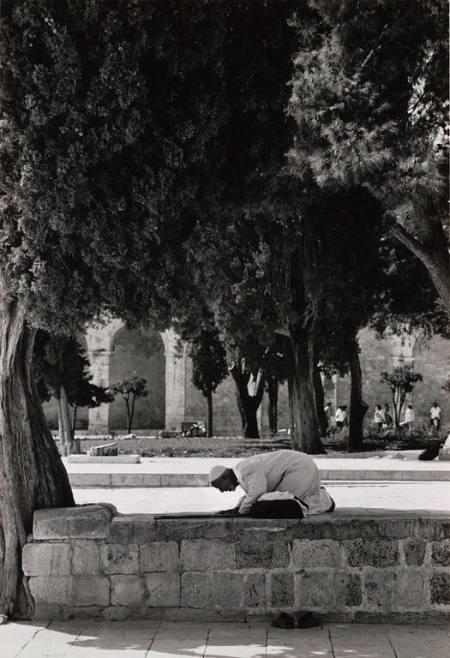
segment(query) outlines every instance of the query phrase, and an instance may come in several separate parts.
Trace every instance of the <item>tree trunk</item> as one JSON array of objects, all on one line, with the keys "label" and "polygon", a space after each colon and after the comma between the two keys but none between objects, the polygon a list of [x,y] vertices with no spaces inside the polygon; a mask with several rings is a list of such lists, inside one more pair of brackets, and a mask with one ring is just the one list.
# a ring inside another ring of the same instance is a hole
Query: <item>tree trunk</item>
[{"label": "tree trunk", "polygon": [[75,403],[73,408],[72,419],[72,437],[75,437],[76,426],[78,407],[79,406]]},{"label": "tree trunk", "polygon": [[207,426],[207,436],[212,438],[213,434],[213,395],[211,391],[208,391],[207,398],[207,407],[208,411]]},{"label": "tree trunk", "polygon": [[294,432],[290,434],[293,439],[293,447],[309,454],[326,454],[319,436],[319,429],[315,403],[313,377],[313,354],[312,337],[309,332],[298,327],[291,330],[290,339],[290,365],[291,372],[288,382],[292,389],[290,397],[293,407],[292,415],[295,423]]},{"label": "tree trunk", "polygon": [[350,362],[351,386],[349,429],[348,452],[355,452],[361,450],[363,446],[363,421],[369,405],[363,400],[362,389],[362,376],[359,355],[359,347],[356,338],[352,343]]},{"label": "tree trunk", "polygon": [[450,260],[444,231],[441,224],[438,222],[429,223],[428,242],[421,242],[399,222],[396,222],[392,229],[393,235],[417,257],[422,262],[425,267],[450,319]]},{"label": "tree trunk", "polygon": [[16,618],[29,618],[33,608],[33,603],[21,565],[21,549],[26,542],[27,534],[32,531],[32,519],[34,510],[41,508],[72,506],[74,502],[67,474],[60,459],[55,442],[47,426],[31,373],[31,365],[34,337],[34,333],[27,328],[23,309],[14,301],[2,297],[0,312],[0,513],[2,522],[5,552],[1,582],[0,612]]},{"label": "tree trunk", "polygon": [[328,429],[328,422],[324,407],[324,393],[321,375],[318,367],[314,362],[313,367],[313,376],[315,400],[316,409],[318,420],[321,437],[325,437]]},{"label": "tree trunk", "polygon": [[73,448],[73,440],[71,424],[69,407],[67,395],[64,385],[61,384],[59,394],[61,412],[61,416],[64,439],[64,443],[66,448],[67,455],[72,454]]},{"label": "tree trunk", "polygon": [[277,422],[278,420],[278,397],[279,383],[276,377],[270,377],[268,381],[267,392],[268,390],[268,415],[269,429],[272,436],[276,435],[278,430]]},{"label": "tree trunk", "polygon": [[258,377],[254,395],[250,395],[248,389],[249,378],[249,373],[242,371],[242,368],[234,363],[230,369],[230,372],[235,382],[237,391],[239,408],[243,418],[245,419],[244,433],[244,437],[249,438],[260,438],[259,433],[257,417],[257,412],[262,400],[264,391],[265,375],[261,372],[258,373]]}]

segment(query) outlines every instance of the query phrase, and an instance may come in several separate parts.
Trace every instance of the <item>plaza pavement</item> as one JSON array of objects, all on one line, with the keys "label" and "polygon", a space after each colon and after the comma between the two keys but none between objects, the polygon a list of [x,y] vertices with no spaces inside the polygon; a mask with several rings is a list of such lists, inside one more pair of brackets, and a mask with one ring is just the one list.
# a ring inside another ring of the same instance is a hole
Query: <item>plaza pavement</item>
[{"label": "plaza pavement", "polygon": [[[213,465],[221,463],[232,468],[241,458],[202,458],[156,457],[142,459],[141,463],[135,464],[113,463],[106,461],[102,463],[73,463],[64,458],[64,463],[73,487],[189,487],[208,486],[208,474]],[[422,482],[426,481],[439,482],[450,481],[450,461],[439,461],[423,462],[417,460],[418,451],[410,451],[406,456],[395,453],[363,458],[335,457],[314,457],[320,471],[322,480],[350,481],[393,481]]]},{"label": "plaza pavement", "polygon": [[85,620],[81,621],[41,623],[10,623],[0,628],[0,656],[7,658],[135,658],[448,658],[450,643],[449,627],[441,625],[429,626],[346,624],[325,624],[321,628],[285,630],[272,628],[266,623],[235,624],[137,621],[111,622]]}]

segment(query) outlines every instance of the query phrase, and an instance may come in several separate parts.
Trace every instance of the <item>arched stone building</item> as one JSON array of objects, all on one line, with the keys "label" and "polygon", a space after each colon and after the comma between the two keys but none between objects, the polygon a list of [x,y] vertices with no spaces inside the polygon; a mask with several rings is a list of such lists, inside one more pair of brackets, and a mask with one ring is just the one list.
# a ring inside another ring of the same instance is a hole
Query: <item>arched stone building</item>
[{"label": "arched stone building", "polygon": [[[207,412],[206,400],[192,384],[192,364],[184,349],[179,349],[176,333],[171,329],[161,333],[148,329],[127,330],[121,321],[114,320],[108,324],[88,329],[85,337],[94,383],[107,387],[132,374],[146,377],[149,396],[137,402],[133,429],[180,429],[182,421],[206,420]],[[417,384],[410,398],[419,421],[426,422],[431,404],[436,399],[442,408],[444,423],[450,423],[450,396],[441,387],[450,376],[450,341],[437,337],[427,343],[406,335],[378,340],[372,331],[365,329],[360,332],[361,360],[365,400],[371,405],[365,421],[371,424],[375,404],[391,403],[389,388],[380,382],[380,373],[403,363],[414,364],[416,370],[423,375],[423,381]],[[241,433],[240,419],[236,404],[234,382],[228,377],[218,388],[214,397],[214,419],[215,433],[221,435]],[[126,412],[124,403],[118,399],[114,403],[89,410],[86,423],[90,432],[101,434],[126,428]],[[341,404],[349,404],[350,382],[348,376],[341,378],[324,379],[325,399],[330,400],[334,409]],[[279,397],[279,428],[288,427],[288,400],[286,386],[281,386]],[[260,423],[263,430],[268,428],[267,404],[264,399],[260,412]]]}]

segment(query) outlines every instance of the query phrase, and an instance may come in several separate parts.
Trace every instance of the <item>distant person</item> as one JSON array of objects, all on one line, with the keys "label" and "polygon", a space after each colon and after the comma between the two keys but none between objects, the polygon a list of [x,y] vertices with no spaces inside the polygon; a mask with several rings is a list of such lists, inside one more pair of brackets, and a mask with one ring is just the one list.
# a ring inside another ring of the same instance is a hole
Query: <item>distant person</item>
[{"label": "distant person", "polygon": [[435,401],[432,406],[430,410],[430,423],[433,428],[437,431],[440,429],[441,423],[441,409],[436,401]]},{"label": "distant person", "polygon": [[400,424],[405,425],[406,425],[407,428],[409,433],[411,433],[415,420],[415,413],[413,408],[411,404],[408,404],[406,409],[405,412],[404,419],[403,423]]},{"label": "distant person", "polygon": [[210,485],[222,492],[235,490],[239,484],[246,493],[234,510],[226,510],[224,514],[251,515],[253,507],[261,497],[272,492],[276,492],[293,497],[299,502],[305,515],[311,515],[334,511],[335,503],[321,483],[318,467],[310,456],[302,452],[291,450],[279,450],[261,454],[243,459],[231,469],[224,466],[214,466],[210,472],[209,479]]},{"label": "distant person", "polygon": [[393,419],[390,413],[390,409],[389,404],[385,403],[384,408],[384,412],[385,422],[384,424],[386,429],[389,429],[393,424]]},{"label": "distant person", "polygon": [[347,418],[346,407],[344,406],[338,406],[338,407],[336,411],[335,416],[336,430],[341,431],[346,423]]},{"label": "distant person", "polygon": [[374,416],[374,423],[376,426],[379,433],[381,433],[383,428],[383,425],[385,421],[385,415],[381,405],[377,404],[375,409]]}]

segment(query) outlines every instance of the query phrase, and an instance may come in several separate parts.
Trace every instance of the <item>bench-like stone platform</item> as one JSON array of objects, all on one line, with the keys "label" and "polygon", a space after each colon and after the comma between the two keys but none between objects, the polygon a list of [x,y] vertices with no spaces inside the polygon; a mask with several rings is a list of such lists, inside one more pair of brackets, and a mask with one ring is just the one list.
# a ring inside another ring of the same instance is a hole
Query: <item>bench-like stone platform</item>
[{"label": "bench-like stone platform", "polygon": [[140,455],[136,454],[135,455],[127,454],[121,454],[113,456],[103,456],[78,454],[74,454],[67,457],[68,463],[75,464],[73,463],[82,464],[91,463],[114,464],[135,464],[140,463],[141,459]]},{"label": "bench-like stone platform", "polygon": [[373,511],[354,509],[311,517],[305,520],[259,520],[247,518],[208,517],[191,519],[143,515],[117,515],[111,505],[89,505],[83,507],[36,511],[34,517],[33,536],[23,550],[23,568],[36,604],[35,618],[67,619],[71,617],[96,616],[106,619],[149,618],[179,620],[221,620],[236,621],[268,619],[282,611],[309,609],[322,613],[327,621],[360,621],[419,622],[442,621],[450,616],[450,514]]},{"label": "bench-like stone platform", "polygon": [[[70,461],[65,461],[72,487],[88,488],[107,487],[203,487],[208,486],[208,474],[214,464],[223,463],[231,468],[241,460],[237,458],[220,459],[216,458],[142,458],[142,463],[137,466],[130,464],[116,464],[107,460],[97,465],[82,464]],[[450,481],[450,462],[423,462],[412,460],[402,460],[394,458],[334,458],[325,456],[314,458],[319,469],[322,480],[329,481],[438,481]]]}]

